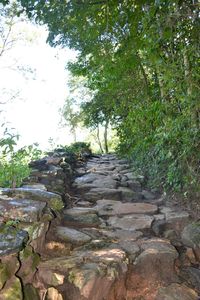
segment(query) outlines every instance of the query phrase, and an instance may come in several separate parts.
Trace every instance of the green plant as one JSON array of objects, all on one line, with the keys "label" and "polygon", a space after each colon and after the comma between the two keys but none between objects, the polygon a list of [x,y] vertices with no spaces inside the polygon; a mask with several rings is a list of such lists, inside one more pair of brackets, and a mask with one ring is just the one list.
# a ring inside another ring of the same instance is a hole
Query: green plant
[{"label": "green plant", "polygon": [[10,131],[7,127],[4,132],[3,138],[0,139],[0,187],[18,187],[22,183],[24,178],[25,178],[30,174],[30,170],[28,165],[31,160],[37,159],[41,156],[42,152],[38,148],[37,144],[26,146],[18,150],[14,150],[19,137],[20,136]]}]

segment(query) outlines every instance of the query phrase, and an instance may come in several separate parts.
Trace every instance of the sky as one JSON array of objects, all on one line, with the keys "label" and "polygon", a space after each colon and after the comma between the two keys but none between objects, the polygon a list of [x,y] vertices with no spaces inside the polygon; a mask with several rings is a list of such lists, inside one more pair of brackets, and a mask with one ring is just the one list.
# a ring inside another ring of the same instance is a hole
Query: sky
[{"label": "sky", "polygon": [[[67,82],[69,74],[66,68],[67,62],[75,59],[76,55],[75,51],[68,49],[53,48],[46,44],[46,40],[48,33],[45,27],[34,25],[27,21],[17,24],[14,35],[23,33],[22,41],[18,42],[0,58],[0,102],[6,102],[6,104],[1,104],[0,108],[1,112],[0,117],[1,123],[6,122],[8,128],[15,128],[15,132],[20,134],[19,146],[31,144],[35,142],[39,143],[41,149],[47,149],[49,146],[49,138],[53,139],[55,145],[60,144],[68,144],[73,141],[68,127],[63,128],[59,125],[61,118],[59,112],[59,108],[63,107],[64,101],[69,93]],[[31,71],[23,71],[22,66]],[[80,134],[80,139],[84,138]],[[19,71],[18,66],[21,66]]]}]

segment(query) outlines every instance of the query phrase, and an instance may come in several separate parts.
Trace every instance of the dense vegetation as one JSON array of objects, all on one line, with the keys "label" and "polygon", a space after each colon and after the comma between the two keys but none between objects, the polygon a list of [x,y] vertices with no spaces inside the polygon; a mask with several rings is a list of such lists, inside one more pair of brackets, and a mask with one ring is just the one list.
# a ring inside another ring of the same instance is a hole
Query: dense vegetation
[{"label": "dense vegetation", "polygon": [[7,128],[5,128],[3,136],[0,140],[0,187],[16,187],[20,186],[25,178],[29,176],[30,172],[29,161],[38,159],[42,155],[42,151],[38,149],[37,144],[29,145],[17,150],[15,148],[19,135],[13,132]]},{"label": "dense vegetation", "polygon": [[120,140],[119,151],[134,160],[135,164],[145,172],[152,185],[158,185],[179,190],[188,190],[198,186],[199,174],[199,152],[200,140],[199,131],[200,123],[199,78],[199,5],[197,0],[129,0],[125,1],[107,0],[90,0],[52,1],[21,0],[20,3],[30,18],[35,18],[38,22],[47,24],[50,31],[48,41],[54,46],[59,44],[73,48],[79,52],[77,62],[69,66],[73,74],[77,76],[83,76],[87,78],[87,85],[94,93],[93,100],[85,105],[85,112],[92,125],[97,121],[103,124],[111,123],[117,130]]}]

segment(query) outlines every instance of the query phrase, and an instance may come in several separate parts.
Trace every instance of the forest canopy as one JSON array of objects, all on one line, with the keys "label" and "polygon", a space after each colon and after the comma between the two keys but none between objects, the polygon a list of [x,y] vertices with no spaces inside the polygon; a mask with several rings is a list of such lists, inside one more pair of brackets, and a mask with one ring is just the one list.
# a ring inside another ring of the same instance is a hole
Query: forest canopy
[{"label": "forest canopy", "polygon": [[[199,91],[200,87],[199,68],[200,45],[199,40],[199,2],[195,0],[178,0],[174,1],[156,0],[63,0],[59,1],[53,0],[17,0],[20,5],[19,12],[25,11],[31,19],[48,26],[49,33],[48,42],[53,46],[62,45],[78,51],[77,62],[69,64],[69,68],[74,76],[84,76],[87,81],[87,87],[95,92],[92,101],[82,106],[87,120],[111,123],[117,131],[120,140],[118,151],[132,159],[137,167],[143,170],[151,185],[180,190],[198,189],[200,166],[200,158],[199,154],[200,138],[199,130],[200,124],[200,108]],[[4,5],[10,1],[0,1]]]}]

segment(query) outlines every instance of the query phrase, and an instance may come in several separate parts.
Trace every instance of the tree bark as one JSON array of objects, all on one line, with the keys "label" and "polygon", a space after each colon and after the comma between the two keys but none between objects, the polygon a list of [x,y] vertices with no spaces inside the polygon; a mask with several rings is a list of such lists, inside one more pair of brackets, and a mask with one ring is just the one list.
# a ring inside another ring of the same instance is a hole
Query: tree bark
[{"label": "tree bark", "polygon": [[108,128],[109,122],[107,119],[105,124],[104,131],[104,141],[105,149],[105,153],[108,153]]},{"label": "tree bark", "polygon": [[101,153],[104,153],[103,149],[100,138],[99,131],[99,124],[97,127],[97,138],[100,149]]}]

